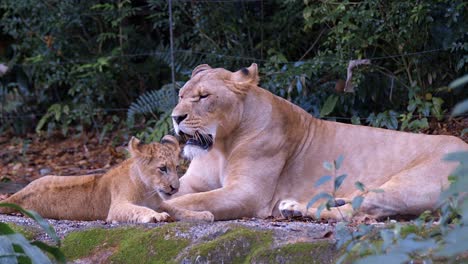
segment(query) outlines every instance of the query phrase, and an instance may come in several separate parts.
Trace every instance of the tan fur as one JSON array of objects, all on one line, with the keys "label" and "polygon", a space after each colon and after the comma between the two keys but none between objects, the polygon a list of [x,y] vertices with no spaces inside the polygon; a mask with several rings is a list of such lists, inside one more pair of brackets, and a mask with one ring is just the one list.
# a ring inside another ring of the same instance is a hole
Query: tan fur
[{"label": "tan fur", "polygon": [[[177,208],[163,201],[162,197],[166,198],[179,189],[179,181],[176,171],[176,167],[178,163],[179,145],[176,139],[171,136],[164,136],[162,143],[140,144],[138,139],[132,138],[129,143],[129,150],[131,157],[121,164],[102,175],[70,176],[46,176],[32,182],[26,187],[2,202],[17,204],[27,209],[35,210],[42,216],[48,218],[78,220],[105,220],[111,222],[125,222],[144,223],[170,220],[170,216],[178,220],[212,221],[213,217],[210,212],[195,212]],[[0,212],[9,213],[13,210],[0,208]],[[165,167],[167,172],[161,171]]]},{"label": "tan fur", "polygon": [[[257,86],[258,80],[257,67],[254,63],[246,70],[231,72],[221,68],[213,69],[206,65],[201,66],[179,93],[179,102],[173,111],[173,118],[188,115],[179,125],[174,121],[175,131],[193,135],[194,131],[215,134],[214,146],[205,154],[194,157],[187,172],[181,179],[181,190],[169,203],[193,210],[210,210],[217,219],[232,219],[244,217],[266,217],[270,215],[278,216],[282,212],[286,215],[296,214],[314,216],[318,202],[308,212],[305,205],[315,195],[323,191],[331,192],[332,186],[330,182],[316,189],[314,183],[324,175],[330,174],[322,167],[323,161],[331,161],[344,154],[345,159],[342,167],[338,173],[348,173],[347,178],[336,196],[348,201],[359,194],[353,184],[360,180],[368,189],[382,188],[384,193],[368,193],[361,208],[366,215],[377,218],[400,214],[418,214],[425,210],[435,210],[441,190],[447,186],[447,177],[457,164],[441,161],[445,154],[456,151],[468,150],[468,145],[456,137],[422,135],[326,121],[316,119],[297,106]],[[321,215],[326,218],[340,218],[336,208]],[[352,212],[349,204],[339,208],[346,214]]]}]

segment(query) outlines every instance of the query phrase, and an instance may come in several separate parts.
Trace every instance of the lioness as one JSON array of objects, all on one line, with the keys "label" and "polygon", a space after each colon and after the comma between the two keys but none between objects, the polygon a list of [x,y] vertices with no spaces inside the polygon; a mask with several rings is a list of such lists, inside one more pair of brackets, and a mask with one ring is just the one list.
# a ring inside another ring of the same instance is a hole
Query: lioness
[{"label": "lioness", "polygon": [[[326,121],[314,118],[299,107],[257,86],[259,79],[256,63],[234,73],[221,68],[214,69],[207,65],[200,65],[193,70],[191,78],[179,92],[179,101],[172,113],[175,132],[187,139],[184,153],[193,159],[186,173],[181,179],[180,191],[168,203],[192,210],[210,210],[216,219],[231,219],[245,217],[256,217],[299,215],[314,217],[319,203],[306,211],[306,204],[315,195],[323,191],[332,192],[331,181],[315,189],[316,180],[329,173],[322,167],[323,161],[331,161],[344,154],[345,160],[340,171],[349,175],[336,195],[347,202],[360,193],[354,186],[355,181],[363,182],[369,189],[382,188],[384,193],[366,193],[361,210],[370,217],[379,218],[398,214],[405,215],[415,215],[427,210],[435,209],[440,192],[448,184],[447,177],[456,165],[441,161],[442,157],[449,152],[468,150],[468,145],[456,137],[422,135]],[[325,218],[340,218],[339,212],[335,208],[321,214]],[[351,212],[351,204],[346,204],[338,209],[345,214]]]},{"label": "lioness", "polygon": [[[121,164],[102,175],[72,176],[46,176],[32,182],[26,187],[2,202],[17,204],[27,209],[35,210],[42,216],[48,218],[78,220],[105,220],[111,222],[123,222],[146,223],[170,220],[170,216],[178,220],[213,221],[213,215],[209,212],[195,212],[177,208],[164,202],[161,198],[167,198],[176,193],[179,187],[179,180],[176,171],[180,150],[178,142],[173,136],[165,136],[160,143],[140,144],[139,140],[133,137],[128,143],[128,147],[131,157]],[[0,213],[10,213],[14,210],[0,206]]]}]

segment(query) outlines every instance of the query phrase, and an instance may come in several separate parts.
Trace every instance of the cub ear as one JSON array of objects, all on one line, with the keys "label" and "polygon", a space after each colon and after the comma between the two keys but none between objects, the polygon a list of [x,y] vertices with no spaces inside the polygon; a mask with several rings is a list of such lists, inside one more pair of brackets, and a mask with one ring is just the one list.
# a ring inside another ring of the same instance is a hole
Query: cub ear
[{"label": "cub ear", "polygon": [[171,135],[165,135],[161,140],[160,142],[165,145],[169,146],[175,150],[178,151],[180,151],[180,147],[177,138]]},{"label": "cub ear", "polygon": [[128,145],[128,150],[131,156],[131,157],[135,157],[141,154],[140,145],[140,140],[135,137],[132,137],[129,142]]},{"label": "cub ear", "polygon": [[259,82],[258,67],[256,63],[252,63],[250,67],[246,68],[242,68],[242,69],[238,71],[233,73],[233,81],[235,81],[243,84],[258,85]]},{"label": "cub ear", "polygon": [[203,65],[198,65],[197,68],[196,66],[192,72],[191,77],[192,78],[197,74],[202,71],[212,69],[212,67],[207,64],[201,64]]}]

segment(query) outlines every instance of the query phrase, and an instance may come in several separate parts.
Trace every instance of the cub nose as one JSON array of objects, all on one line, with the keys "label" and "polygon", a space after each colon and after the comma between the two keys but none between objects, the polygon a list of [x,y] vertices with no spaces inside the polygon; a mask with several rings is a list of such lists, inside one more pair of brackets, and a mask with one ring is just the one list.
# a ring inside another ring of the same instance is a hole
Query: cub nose
[{"label": "cub nose", "polygon": [[173,186],[174,185],[170,185],[171,190],[170,193],[171,194],[173,194],[177,192],[178,190],[178,188]]},{"label": "cub nose", "polygon": [[172,116],[173,120],[177,123],[175,124],[180,124],[185,118],[186,120],[187,115],[186,113],[186,115]]}]

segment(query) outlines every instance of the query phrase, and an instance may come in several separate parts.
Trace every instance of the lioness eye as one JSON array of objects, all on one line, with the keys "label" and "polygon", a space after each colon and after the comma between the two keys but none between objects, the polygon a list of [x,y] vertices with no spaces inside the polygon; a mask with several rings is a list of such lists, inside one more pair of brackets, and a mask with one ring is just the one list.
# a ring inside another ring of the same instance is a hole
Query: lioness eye
[{"label": "lioness eye", "polygon": [[201,100],[202,99],[207,98],[209,95],[210,94],[204,94],[199,96]]},{"label": "lioness eye", "polygon": [[159,170],[162,172],[166,173],[167,171],[167,167],[165,166],[161,167],[159,167]]}]

